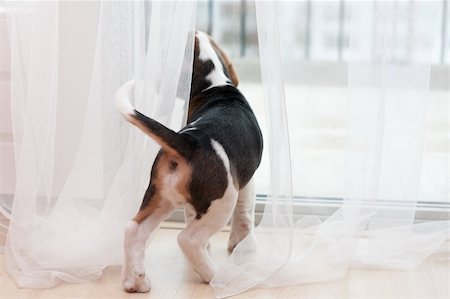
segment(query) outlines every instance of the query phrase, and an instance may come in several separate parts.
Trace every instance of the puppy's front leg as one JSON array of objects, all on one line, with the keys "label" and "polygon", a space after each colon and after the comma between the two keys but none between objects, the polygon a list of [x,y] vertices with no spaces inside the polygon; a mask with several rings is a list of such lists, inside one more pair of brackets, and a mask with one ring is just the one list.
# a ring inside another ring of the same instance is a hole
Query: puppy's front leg
[{"label": "puppy's front leg", "polygon": [[[235,210],[234,211],[231,223],[231,229],[230,236],[228,244],[228,249],[229,253],[233,252],[234,248],[248,235],[254,227],[255,200],[254,187],[254,179],[251,179],[249,183],[245,187],[239,191],[239,194]],[[256,240],[249,240],[253,243],[252,246],[256,246]]]},{"label": "puppy's front leg", "polygon": [[128,292],[148,292],[150,289],[150,283],[145,274],[144,262],[145,258],[145,251],[146,243],[151,234],[166,217],[172,212],[174,208],[170,202],[165,200],[151,192],[151,184],[147,191],[141,208],[138,214],[131,220],[127,224],[125,229],[124,250],[124,261],[122,269],[122,282],[124,289]]}]

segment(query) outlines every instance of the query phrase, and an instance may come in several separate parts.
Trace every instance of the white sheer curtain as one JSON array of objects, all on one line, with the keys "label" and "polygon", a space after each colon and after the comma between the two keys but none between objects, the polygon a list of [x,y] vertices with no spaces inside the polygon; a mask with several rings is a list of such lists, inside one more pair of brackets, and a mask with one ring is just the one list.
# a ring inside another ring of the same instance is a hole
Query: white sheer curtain
[{"label": "white sheer curtain", "polygon": [[[48,2],[8,3],[11,34],[12,73],[11,88],[12,117],[17,179],[13,203],[1,202],[10,220],[5,251],[5,263],[7,271],[20,287],[50,287],[61,281],[79,282],[99,278],[105,265],[121,264],[123,225],[137,210],[148,182],[151,163],[159,147],[123,121],[115,108],[114,92],[126,81],[134,77],[137,85],[134,104],[166,125],[180,128],[189,95],[193,52],[193,33],[195,18],[195,2],[109,2],[101,3],[61,2]],[[80,14],[86,14],[86,21],[91,20],[91,27],[82,27]],[[79,64],[88,66],[80,71]]]},{"label": "white sheer curtain", "polygon": [[[17,182],[13,203],[2,202],[10,221],[5,257],[7,271],[20,287],[50,287],[62,280],[75,282],[91,280],[100,276],[104,266],[121,263],[122,232],[124,223],[136,210],[144,193],[152,161],[158,146],[121,120],[113,104],[114,93],[121,84],[132,77],[136,78],[135,106],[156,119],[175,128],[181,124],[189,92],[193,52],[194,2],[107,2],[99,4],[98,27],[91,37],[95,52],[86,41],[87,32],[76,32],[80,21],[69,2],[9,3],[12,50],[12,112]],[[283,26],[282,7],[289,9],[291,2],[257,1],[257,20],[262,77],[266,96],[267,139],[264,144],[270,155],[271,186],[263,219],[256,231],[239,245],[211,282],[217,297],[231,296],[251,288],[323,281],[343,276],[350,267],[371,267],[411,269],[435,252],[448,251],[444,244],[449,235],[449,221],[416,223],[415,215],[418,199],[448,200],[448,136],[446,136],[446,153],[433,165],[434,158],[427,153],[427,107],[429,102],[430,56],[437,31],[435,21],[439,8],[436,2],[364,2],[353,2],[348,70],[345,133],[345,145],[340,158],[344,164],[340,184],[344,201],[340,209],[324,221],[313,215],[294,222],[292,188],[293,181],[301,185],[292,174],[291,158],[293,134],[288,131],[291,95],[285,94],[283,49],[290,44],[282,36],[292,33],[296,26]],[[421,190],[424,173],[436,177],[433,195]],[[396,21],[398,16],[408,17],[412,26],[401,29]],[[396,36],[396,30],[408,30],[408,39],[402,40]],[[88,62],[85,69],[80,69],[79,50]],[[255,251],[251,238],[256,238],[258,245]],[[66,43],[70,33],[72,44]],[[423,172],[433,164],[432,171]]]},{"label": "white sheer curtain", "polygon": [[[279,13],[295,9],[295,4],[265,1],[256,1],[256,10],[262,78],[266,93],[268,143],[272,188],[262,221],[253,235],[241,242],[211,282],[218,298],[231,296],[255,287],[268,287],[330,280],[342,277],[350,267],[362,267],[412,270],[432,254],[450,251],[446,242],[450,234],[450,221],[433,221],[418,223],[415,218],[419,199],[423,200],[447,202],[449,197],[448,163],[449,159],[449,135],[442,137],[446,149],[432,172],[426,172],[436,181],[434,191],[427,194],[422,188],[423,168],[433,154],[426,151],[426,139],[430,137],[427,128],[427,108],[430,98],[430,70],[432,51],[440,31],[437,22],[440,2],[369,1],[353,2],[351,14],[345,129],[345,146],[335,158],[344,161],[339,186],[344,200],[340,209],[324,221],[315,216],[305,216],[294,223],[289,151],[290,144],[287,132],[288,115],[299,116],[284,109],[296,100],[285,98],[283,78],[287,75],[283,63],[287,62],[283,48],[289,46],[289,36],[295,29]],[[302,191],[304,182],[293,179],[299,184],[296,189]],[[443,121],[449,129],[448,102],[447,114]],[[251,241],[255,237],[259,243],[255,251]],[[406,26],[399,18],[407,19]],[[294,108],[306,108],[297,104]]]}]

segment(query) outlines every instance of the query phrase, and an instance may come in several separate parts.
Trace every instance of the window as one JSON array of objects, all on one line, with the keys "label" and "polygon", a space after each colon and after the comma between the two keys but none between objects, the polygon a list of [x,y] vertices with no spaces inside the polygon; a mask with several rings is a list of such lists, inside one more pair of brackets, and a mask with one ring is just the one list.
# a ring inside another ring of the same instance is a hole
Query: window
[{"label": "window", "polygon": [[[351,8],[347,1],[321,2],[304,1],[300,2],[279,3],[283,14],[283,18],[279,19],[280,27],[290,29],[281,33],[284,76],[291,145],[294,196],[300,207],[298,213],[308,213],[311,209],[317,214],[329,215],[342,201],[342,193],[340,181],[343,173],[346,124],[347,74],[347,64]],[[443,192],[435,192],[441,186],[446,186],[447,173],[435,173],[445,170],[440,163],[447,163],[448,137],[449,78],[450,48],[450,34],[446,30],[450,23],[449,8],[444,6],[439,21],[438,43],[434,46],[431,76],[431,86],[427,120],[425,152],[420,189],[420,204],[423,208],[423,217],[440,218],[450,209],[450,198],[442,196]],[[238,71],[240,78],[240,88],[251,104],[263,130],[265,126],[264,105],[260,75],[254,2],[248,1],[203,1],[198,3],[197,16],[197,29],[207,32],[224,48],[231,57]],[[260,211],[267,193],[270,179],[267,155],[256,174],[256,188]],[[406,58],[409,20],[404,16],[398,16],[398,37],[405,40],[404,46],[394,50],[400,60]],[[444,211],[444,214],[429,214],[430,210]],[[403,5],[410,5],[413,10],[414,3],[410,2]]]}]

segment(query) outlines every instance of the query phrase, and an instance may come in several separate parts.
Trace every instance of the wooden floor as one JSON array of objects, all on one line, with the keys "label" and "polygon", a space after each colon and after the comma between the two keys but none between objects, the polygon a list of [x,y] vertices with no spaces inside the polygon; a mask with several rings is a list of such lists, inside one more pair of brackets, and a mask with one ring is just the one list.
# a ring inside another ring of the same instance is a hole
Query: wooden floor
[{"label": "wooden floor", "polygon": [[[213,298],[213,292],[209,286],[200,282],[199,277],[186,264],[183,256],[175,241],[179,229],[160,229],[148,249],[147,269],[152,283],[152,289],[150,293],[144,294],[128,294],[122,291],[120,284],[120,267],[116,266],[107,268],[102,278],[94,282],[79,284],[63,283],[52,289],[31,289],[19,290],[5,272],[3,266],[3,259],[0,254],[0,299],[40,298],[47,299],[66,298],[70,299],[95,298],[131,298],[135,299],[146,298],[167,298],[190,299]],[[350,270],[347,276],[337,281],[294,286],[281,288],[253,290],[232,298],[256,298],[260,299],[269,298],[390,298],[433,298],[446,299],[450,298],[450,261],[440,262],[429,260],[418,270],[409,272],[376,270]],[[215,260],[219,261],[227,258],[226,247],[227,233],[219,233],[212,240],[211,252]]]}]

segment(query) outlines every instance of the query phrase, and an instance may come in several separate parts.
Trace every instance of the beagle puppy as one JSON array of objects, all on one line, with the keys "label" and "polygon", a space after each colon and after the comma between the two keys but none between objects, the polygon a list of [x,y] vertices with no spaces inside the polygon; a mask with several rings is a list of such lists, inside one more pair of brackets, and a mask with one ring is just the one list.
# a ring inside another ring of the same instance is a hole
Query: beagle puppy
[{"label": "beagle puppy", "polygon": [[207,248],[211,236],[220,231],[231,219],[231,231],[228,246],[230,253],[238,243],[249,234],[254,224],[254,199],[252,177],[260,163],[263,149],[263,140],[259,126],[252,110],[245,98],[237,88],[238,78],[236,71],[228,56],[208,35],[202,32],[195,32],[195,39],[193,69],[187,125],[177,133],[138,111],[131,105],[130,100],[134,82],[128,82],[117,91],[116,102],[119,110],[128,121],[139,128],[158,143],[161,147],[152,167],[149,185],[137,215],[127,223],[125,230],[122,281],[124,289],[128,292],[148,292],[151,284],[145,274],[144,264],[146,241],[159,224],[168,217],[175,208],[185,208],[187,226],[178,236],[178,243],[195,270],[205,282],[210,282],[218,268],[209,255]]}]

